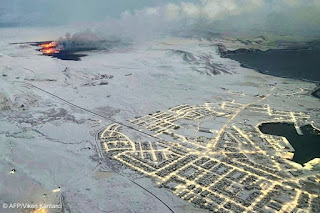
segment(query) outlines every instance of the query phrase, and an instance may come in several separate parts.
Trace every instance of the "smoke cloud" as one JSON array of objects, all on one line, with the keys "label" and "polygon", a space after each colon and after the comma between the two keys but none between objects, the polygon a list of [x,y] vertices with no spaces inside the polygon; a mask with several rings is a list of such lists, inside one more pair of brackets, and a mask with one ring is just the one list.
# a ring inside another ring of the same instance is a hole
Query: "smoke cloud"
[{"label": "smoke cloud", "polygon": [[183,19],[187,24],[199,27],[220,30],[254,30],[270,32],[275,31],[282,33],[319,33],[320,29],[320,0],[222,0],[202,0],[197,4],[193,3],[169,4],[166,7],[166,15],[171,19]]},{"label": "smoke cloud", "polygon": [[269,34],[305,36],[320,36],[320,0],[200,0],[195,2],[189,2],[169,3],[165,5],[157,7],[147,7],[143,9],[131,11],[127,10],[122,13],[119,19],[106,19],[98,28],[101,34],[106,28],[109,34],[117,32],[118,35],[125,36],[136,39],[143,39],[152,38],[165,35],[169,33],[188,31],[202,31],[234,33]]}]

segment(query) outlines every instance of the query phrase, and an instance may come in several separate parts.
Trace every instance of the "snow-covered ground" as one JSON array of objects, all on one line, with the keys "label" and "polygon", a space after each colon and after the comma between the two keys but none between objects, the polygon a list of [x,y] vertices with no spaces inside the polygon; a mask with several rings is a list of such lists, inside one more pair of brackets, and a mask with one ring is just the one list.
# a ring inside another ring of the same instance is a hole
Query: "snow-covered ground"
[{"label": "snow-covered ground", "polygon": [[[9,44],[13,42],[22,42],[48,40],[54,40],[68,31],[73,33],[79,29],[56,28],[8,29],[2,28],[0,34],[0,203],[63,203],[65,210],[71,209],[76,212],[171,212],[166,206],[148,192],[130,181],[133,180],[156,195],[176,212],[201,212],[202,210],[194,207],[166,190],[159,188],[151,180],[124,167],[116,168],[123,176],[110,170],[111,163],[99,163],[96,136],[101,129],[114,121],[129,124],[128,120],[160,110],[166,110],[171,107],[183,104],[197,105],[207,102],[236,101],[245,104],[260,98],[256,95],[272,95],[263,102],[279,110],[306,112],[310,114],[315,126],[320,127],[319,100],[309,95],[316,85],[311,83],[295,80],[278,78],[261,74],[253,70],[240,67],[238,62],[220,57],[214,44],[222,42],[227,46],[230,41],[211,41],[191,39],[168,38],[163,40],[141,42],[107,52],[91,52],[80,61],[65,61],[45,56],[35,51],[36,47],[25,44]],[[21,212],[16,209],[9,209],[13,212]],[[14,168],[15,174],[9,173]]]}]

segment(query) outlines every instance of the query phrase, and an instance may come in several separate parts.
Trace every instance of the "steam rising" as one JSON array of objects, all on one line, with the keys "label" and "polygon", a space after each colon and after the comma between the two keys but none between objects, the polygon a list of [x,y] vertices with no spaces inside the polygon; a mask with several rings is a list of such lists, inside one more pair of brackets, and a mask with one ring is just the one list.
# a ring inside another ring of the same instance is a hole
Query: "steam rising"
[{"label": "steam rising", "polygon": [[235,32],[262,34],[274,34],[304,36],[307,35],[319,36],[320,32],[320,0],[219,0],[200,0],[196,3],[188,2],[181,2],[177,4],[169,3],[160,7],[148,7],[141,10],[131,11],[127,10],[122,13],[120,19],[107,19],[99,28],[100,33],[107,29],[112,32],[127,36],[136,39],[141,39],[152,38],[174,32],[198,30],[202,30],[214,32],[228,32],[237,33]]},{"label": "steam rising", "polygon": [[180,5],[170,4],[166,6],[166,14],[172,19],[182,19],[186,20],[188,24],[193,24],[199,26],[225,30],[247,30],[270,31],[277,31],[283,33],[319,33],[320,19],[320,0],[310,0],[306,1],[302,0],[223,0],[200,0],[201,4],[187,3],[182,2]]}]

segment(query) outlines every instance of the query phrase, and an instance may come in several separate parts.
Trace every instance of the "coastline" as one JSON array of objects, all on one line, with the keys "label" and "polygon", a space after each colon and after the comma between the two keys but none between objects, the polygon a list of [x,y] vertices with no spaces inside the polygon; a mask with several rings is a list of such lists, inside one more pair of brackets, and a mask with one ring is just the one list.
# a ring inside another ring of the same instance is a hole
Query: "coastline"
[{"label": "coastline", "polygon": [[[309,83],[311,83],[315,84],[315,88],[310,92],[310,96],[320,99],[320,81],[307,79],[303,78],[299,78],[291,76],[280,75],[276,75],[259,68],[250,65],[241,61],[228,56],[232,54],[241,53],[253,52],[257,51],[262,52],[267,52],[271,50],[277,50],[275,49],[269,49],[265,50],[255,49],[248,49],[242,48],[235,50],[228,50],[226,46],[222,44],[219,44],[215,46],[217,46],[220,57],[224,58],[228,58],[235,61],[239,62],[240,66],[244,68],[255,70],[257,72],[261,74],[272,76],[280,78],[290,79],[297,80]],[[306,48],[301,49],[297,48],[286,49],[289,51],[294,51],[305,50]],[[287,50],[285,49],[280,49],[283,50]]]}]

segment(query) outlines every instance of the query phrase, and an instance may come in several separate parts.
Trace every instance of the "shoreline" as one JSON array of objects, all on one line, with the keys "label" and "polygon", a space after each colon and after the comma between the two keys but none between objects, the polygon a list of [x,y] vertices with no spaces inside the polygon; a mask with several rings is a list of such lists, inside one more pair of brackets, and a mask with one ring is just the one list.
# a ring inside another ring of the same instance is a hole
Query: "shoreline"
[{"label": "shoreline", "polygon": [[[311,83],[315,84],[315,88],[310,93],[311,96],[316,98],[320,99],[320,94],[318,97],[317,93],[320,93],[320,81],[310,80],[311,79],[298,78],[286,76],[278,75],[274,75],[264,71],[262,69],[256,68],[238,60],[228,57],[229,52],[230,53],[243,52],[252,52],[257,51],[266,52],[272,50],[277,50],[275,49],[270,49],[263,51],[265,50],[255,49],[245,49],[243,48],[235,50],[228,50],[224,45],[220,44],[216,45],[218,48],[218,52],[221,58],[226,58],[239,62],[240,66],[244,68],[251,69],[261,74],[280,78],[291,79],[309,83]],[[287,49],[289,51],[297,51],[301,49],[299,49]],[[287,50],[286,49],[282,49],[285,50]]]}]

